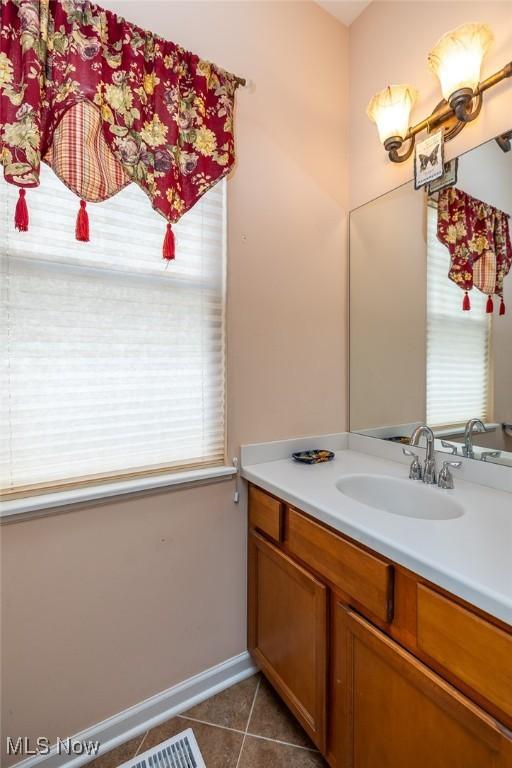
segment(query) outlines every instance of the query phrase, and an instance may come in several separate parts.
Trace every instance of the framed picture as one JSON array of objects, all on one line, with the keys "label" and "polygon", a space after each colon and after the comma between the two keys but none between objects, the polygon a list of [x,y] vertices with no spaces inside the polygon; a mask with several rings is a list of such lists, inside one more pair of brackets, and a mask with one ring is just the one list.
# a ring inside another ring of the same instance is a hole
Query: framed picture
[{"label": "framed picture", "polygon": [[457,183],[458,173],[458,158],[455,158],[444,164],[444,173],[440,178],[430,182],[428,191],[430,195],[438,192],[447,187],[453,186]]},{"label": "framed picture", "polygon": [[442,130],[431,134],[423,141],[417,144],[415,148],[414,167],[414,175],[415,189],[418,189],[443,176],[444,170],[444,135]]}]

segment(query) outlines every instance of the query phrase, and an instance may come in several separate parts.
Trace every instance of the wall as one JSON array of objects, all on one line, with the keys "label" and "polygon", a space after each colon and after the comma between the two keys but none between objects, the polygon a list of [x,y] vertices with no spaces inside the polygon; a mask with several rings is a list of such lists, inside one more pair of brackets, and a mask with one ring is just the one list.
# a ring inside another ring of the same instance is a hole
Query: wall
[{"label": "wall", "polygon": [[399,425],[425,421],[426,386],[426,345],[425,326],[426,304],[426,274],[425,209],[423,194],[416,192],[411,184],[406,184],[352,212],[350,224],[350,296],[351,300],[350,329],[350,429],[356,431],[377,427]]},{"label": "wall", "polygon": [[231,503],[231,484],[223,483],[206,487],[164,493],[91,507],[7,526],[2,529],[3,727],[2,749],[7,736],[47,736],[52,739],[72,734],[242,651],[245,646],[243,617],[245,596],[244,567],[245,522],[242,511]]},{"label": "wall", "polygon": [[[229,457],[241,443],[342,430],[346,426],[345,279],[346,263],[348,30],[311,2],[127,2],[103,0],[106,6],[254,82],[254,89],[238,90],[236,114],[238,165],[229,182],[228,377]],[[210,486],[119,501],[2,527],[3,735],[63,737],[86,727],[245,649],[245,508],[232,505],[232,482]]]},{"label": "wall", "polygon": [[[350,208],[358,206],[412,178],[412,161],[399,165],[391,163],[378,139],[375,125],[368,120],[365,111],[370,98],[388,84],[408,82],[419,90],[420,96],[411,117],[413,124],[426,117],[442,98],[438,80],[427,66],[428,53],[442,34],[469,20],[489,23],[495,35],[495,42],[484,62],[482,76],[487,77],[512,59],[512,0],[493,1],[391,2],[372,2],[350,27]],[[477,121],[467,126],[461,134],[446,146],[448,159],[478,145],[510,128],[512,100],[511,81],[504,81],[486,94],[482,113]]]}]

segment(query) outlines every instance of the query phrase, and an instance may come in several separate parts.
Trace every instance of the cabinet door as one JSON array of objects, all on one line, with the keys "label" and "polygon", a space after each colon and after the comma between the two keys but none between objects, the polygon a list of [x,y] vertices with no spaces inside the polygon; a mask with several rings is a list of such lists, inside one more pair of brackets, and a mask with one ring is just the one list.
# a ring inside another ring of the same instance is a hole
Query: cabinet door
[{"label": "cabinet door", "polygon": [[248,616],[249,649],[260,668],[301,723],[308,734],[322,752],[325,748],[326,710],[327,618],[327,588],[298,564],[255,532],[251,530],[249,535]]},{"label": "cabinet door", "polygon": [[335,719],[337,764],[343,768],[469,768],[512,768],[512,735],[492,718],[389,638],[356,614],[338,604],[336,608],[335,700],[336,704]]}]

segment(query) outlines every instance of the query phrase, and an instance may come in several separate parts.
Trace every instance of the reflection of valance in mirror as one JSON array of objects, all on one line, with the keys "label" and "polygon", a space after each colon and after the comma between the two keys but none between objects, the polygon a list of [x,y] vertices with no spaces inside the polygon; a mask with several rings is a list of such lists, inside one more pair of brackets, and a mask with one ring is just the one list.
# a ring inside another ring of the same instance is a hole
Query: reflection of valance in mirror
[{"label": "reflection of valance in mirror", "polygon": [[47,162],[67,186],[81,198],[77,226],[77,239],[88,240],[88,224],[84,201],[100,202],[134,181],[146,192],[154,209],[168,221],[164,257],[173,258],[173,238],[170,225],[195,204],[201,195],[229,172],[234,163],[233,102],[239,79],[176,45],[138,27],[86,0],[26,0],[2,0],[2,33],[0,41],[0,158],[7,181],[21,187],[15,222],[18,229],[27,230],[29,220],[24,190],[38,185],[40,160]]},{"label": "reflection of valance in mirror", "polygon": [[500,315],[505,314],[505,306],[503,298],[503,282],[510,269],[512,262],[512,248],[509,227],[509,215],[502,211],[473,197],[459,189],[452,187],[440,191],[438,205],[438,238],[449,250],[451,258],[449,277],[464,291],[463,310],[470,310],[469,291],[474,287],[488,296],[487,313],[493,312],[492,294],[500,296]]}]

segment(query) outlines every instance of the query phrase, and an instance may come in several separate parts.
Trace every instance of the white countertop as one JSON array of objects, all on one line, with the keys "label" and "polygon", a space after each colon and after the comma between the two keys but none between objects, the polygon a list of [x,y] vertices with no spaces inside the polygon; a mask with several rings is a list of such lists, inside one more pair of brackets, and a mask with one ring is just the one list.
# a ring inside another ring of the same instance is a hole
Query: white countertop
[{"label": "white countertop", "polygon": [[375,509],[343,495],[336,487],[336,482],[345,475],[353,473],[369,473],[407,479],[408,466],[393,460],[363,453],[349,448],[336,448],[336,458],[332,462],[315,465],[304,465],[287,458],[243,465],[242,476],[344,534],[380,553],[496,617],[512,624],[512,493],[465,481],[455,474],[455,490],[443,491],[436,487],[425,487],[432,495],[432,505],[439,494],[448,494],[464,507],[464,515],[453,519],[439,520],[412,518]]}]

